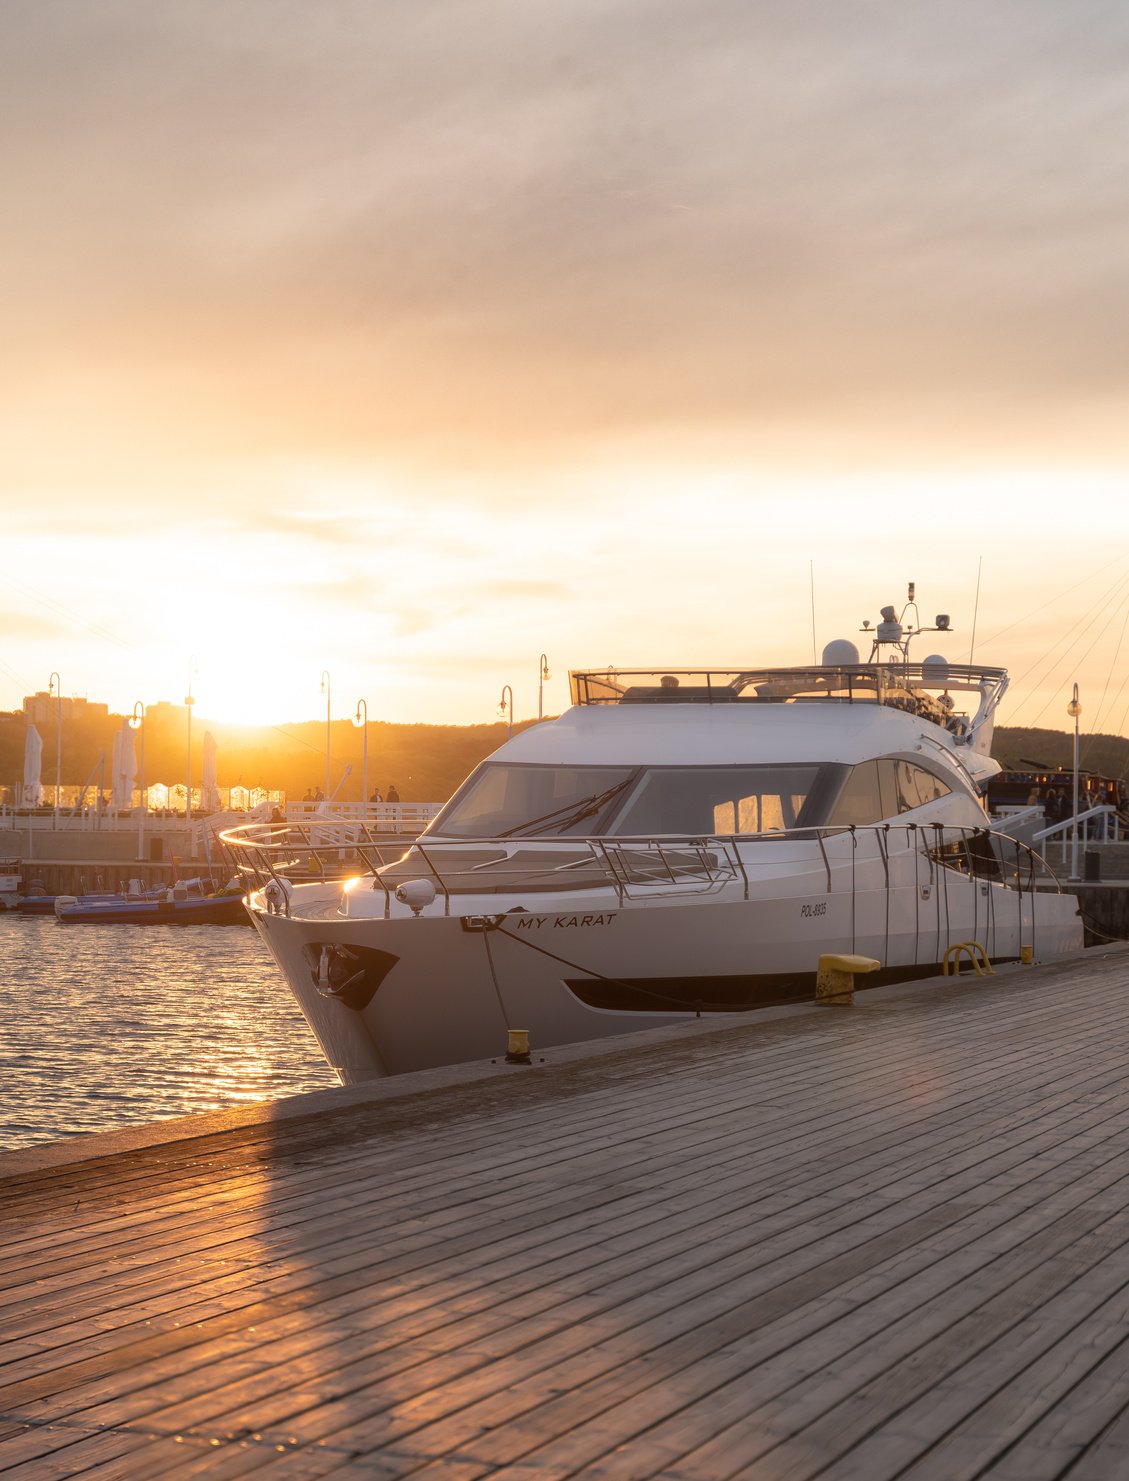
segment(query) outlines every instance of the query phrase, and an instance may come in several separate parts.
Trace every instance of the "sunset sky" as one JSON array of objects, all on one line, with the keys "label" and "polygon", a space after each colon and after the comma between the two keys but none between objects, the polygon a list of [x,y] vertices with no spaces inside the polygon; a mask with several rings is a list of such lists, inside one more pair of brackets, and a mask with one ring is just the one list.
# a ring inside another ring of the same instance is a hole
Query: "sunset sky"
[{"label": "sunset sky", "polygon": [[967,661],[981,557],[975,657],[1013,670],[1003,722],[1065,728],[1071,682],[1082,685],[1083,729],[1129,729],[1129,7],[1121,0],[1010,0],[918,6],[902,0],[322,0],[7,0],[0,10],[0,103],[6,226],[0,241],[0,709],[14,709],[58,670],[63,689],[119,708],[184,697],[192,659],[199,716],[258,723],[324,717],[320,672],[330,670],[334,718],[346,718],[363,695],[374,720],[489,721],[508,682],[520,718],[537,713],[537,656],[548,653],[547,711],[566,704],[568,667],[810,662],[814,570],[817,643],[849,635],[915,579],[923,615],[953,614],[949,658]]}]

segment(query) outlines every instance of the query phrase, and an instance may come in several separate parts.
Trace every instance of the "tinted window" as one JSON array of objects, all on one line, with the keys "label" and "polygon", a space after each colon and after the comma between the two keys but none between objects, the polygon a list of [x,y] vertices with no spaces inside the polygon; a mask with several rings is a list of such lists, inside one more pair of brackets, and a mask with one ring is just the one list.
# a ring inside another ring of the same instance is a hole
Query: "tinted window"
[{"label": "tinted window", "polygon": [[862,826],[879,822],[886,814],[883,809],[883,790],[878,761],[870,760],[852,767],[848,773],[841,791],[828,819],[829,824],[837,826]]},{"label": "tinted window", "polygon": [[779,832],[807,824],[810,820],[804,813],[821,767],[814,765],[779,766],[666,768],[646,772],[636,787],[630,791],[611,822],[609,831],[616,836],[743,834]]},{"label": "tinted window", "polygon": [[923,768],[904,761],[895,762],[898,793],[898,811],[905,811],[922,806],[948,794],[951,789],[939,778]]},{"label": "tinted window", "polygon": [[870,825],[922,806],[948,794],[951,789],[938,777],[913,763],[884,758],[861,763],[851,769],[828,820],[830,824],[840,826],[861,826]]}]

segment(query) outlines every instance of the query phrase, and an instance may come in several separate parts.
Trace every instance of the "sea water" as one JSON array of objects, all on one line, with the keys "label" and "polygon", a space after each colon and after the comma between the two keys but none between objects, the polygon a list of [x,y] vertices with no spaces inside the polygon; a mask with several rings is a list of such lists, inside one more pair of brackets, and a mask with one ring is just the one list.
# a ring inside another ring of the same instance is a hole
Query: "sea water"
[{"label": "sea water", "polygon": [[85,1133],[271,1099],[338,1084],[257,931],[249,927],[104,924],[63,926],[52,917],[25,918],[0,910],[0,1149],[11,1149]]}]

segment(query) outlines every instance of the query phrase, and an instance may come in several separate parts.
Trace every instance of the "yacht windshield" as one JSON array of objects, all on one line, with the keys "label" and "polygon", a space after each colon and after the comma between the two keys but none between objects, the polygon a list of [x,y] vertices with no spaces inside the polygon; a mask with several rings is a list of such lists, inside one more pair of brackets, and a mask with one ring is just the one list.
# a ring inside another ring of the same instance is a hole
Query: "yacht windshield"
[{"label": "yacht windshield", "polygon": [[776,833],[823,823],[843,768],[811,764],[739,766],[654,767],[648,768],[486,764],[479,768],[430,826],[428,834],[451,838],[648,836],[653,835],[697,836]]},{"label": "yacht windshield", "polygon": [[428,832],[445,837],[466,838],[490,838],[514,836],[596,836],[603,832],[604,817],[637,774],[636,767],[572,767],[487,763],[478,769],[428,828]]}]

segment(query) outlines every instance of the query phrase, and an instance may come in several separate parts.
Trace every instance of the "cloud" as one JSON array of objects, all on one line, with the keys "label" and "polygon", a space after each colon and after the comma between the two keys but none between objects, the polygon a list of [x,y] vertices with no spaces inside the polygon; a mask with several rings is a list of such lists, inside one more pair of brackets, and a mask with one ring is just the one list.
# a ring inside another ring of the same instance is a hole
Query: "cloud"
[{"label": "cloud", "polygon": [[1129,211],[1123,199],[1125,11],[1095,0],[916,7],[879,3],[537,3],[515,0],[399,6],[200,3],[185,9],[96,0],[37,6],[8,6],[0,85],[11,114],[7,166],[18,204],[5,277],[6,361],[19,375],[13,414],[37,435],[15,445],[16,467],[40,466],[46,403],[84,448],[132,435],[134,455],[153,462],[320,452],[410,469],[509,466],[585,457],[596,446],[726,446],[745,459],[882,458],[891,445],[928,454],[1100,445],[1102,457],[1129,452],[1120,406],[1129,376]]}]

